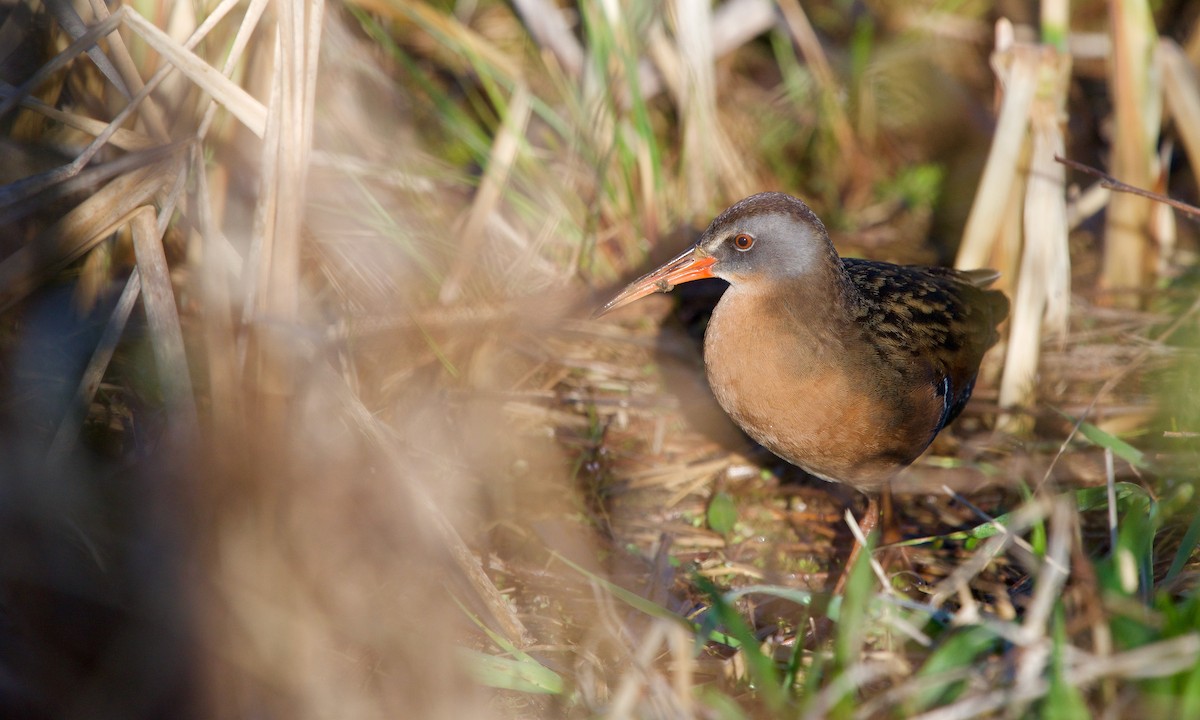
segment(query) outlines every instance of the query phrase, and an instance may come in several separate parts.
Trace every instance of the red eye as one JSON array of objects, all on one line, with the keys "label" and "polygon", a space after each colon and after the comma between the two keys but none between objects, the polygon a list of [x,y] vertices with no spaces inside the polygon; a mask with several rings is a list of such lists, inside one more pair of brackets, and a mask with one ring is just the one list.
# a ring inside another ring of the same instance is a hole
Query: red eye
[{"label": "red eye", "polygon": [[743,233],[734,237],[733,242],[736,249],[740,251],[747,251],[753,247],[755,240],[751,235]]}]

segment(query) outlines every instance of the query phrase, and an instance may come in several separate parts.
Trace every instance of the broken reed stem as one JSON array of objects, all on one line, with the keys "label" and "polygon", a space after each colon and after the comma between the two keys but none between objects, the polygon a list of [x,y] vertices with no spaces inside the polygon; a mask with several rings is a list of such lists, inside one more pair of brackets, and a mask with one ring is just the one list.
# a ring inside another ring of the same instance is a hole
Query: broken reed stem
[{"label": "broken reed stem", "polygon": [[131,213],[148,202],[161,190],[167,178],[175,176],[175,163],[173,157],[121,175],[93,194],[27,244],[0,263],[0,311],[6,310],[25,297],[49,277],[83,255],[128,220]]},{"label": "broken reed stem", "polygon": [[183,440],[193,438],[198,425],[197,414],[179,318],[169,271],[159,232],[157,215],[152,207],[146,206],[133,213],[132,232],[138,270],[141,280],[143,303],[146,313],[159,379],[166,405],[169,425],[174,436]]},{"label": "broken reed stem", "polygon": [[[139,72],[120,33],[115,29],[105,37],[113,64],[131,93],[136,94],[142,91],[145,85]],[[143,102],[141,118],[153,137],[160,143],[166,143],[170,141],[168,125],[155,99],[151,97]],[[111,16],[104,0],[90,0],[90,6],[97,20],[102,21]]]},{"label": "broken reed stem", "polygon": [[[1056,51],[1053,47],[1018,43],[1011,50],[1011,68],[1007,84],[1010,92],[1021,92],[1015,85],[1019,82],[1030,82],[1035,93],[1026,109],[1032,151],[1022,211],[1024,237],[1000,391],[1001,408],[1030,408],[1036,399],[1036,382],[1044,328],[1060,339],[1065,338],[1069,316],[1070,268],[1064,169],[1052,159],[1063,152],[1064,144],[1061,120],[1064,111],[1071,56]],[[1014,434],[1026,433],[1032,426],[1032,419],[1024,412],[1001,415],[997,427]]]},{"label": "broken reed stem", "polygon": [[1003,220],[1012,188],[1016,179],[1030,113],[1036,90],[1037,63],[1019,62],[1016,57],[1011,22],[999,20],[996,27],[996,49],[992,56],[992,64],[1004,93],[994,135],[985,166],[968,218],[955,264],[959,269],[974,269],[988,266],[998,234],[997,229],[1004,226]]}]

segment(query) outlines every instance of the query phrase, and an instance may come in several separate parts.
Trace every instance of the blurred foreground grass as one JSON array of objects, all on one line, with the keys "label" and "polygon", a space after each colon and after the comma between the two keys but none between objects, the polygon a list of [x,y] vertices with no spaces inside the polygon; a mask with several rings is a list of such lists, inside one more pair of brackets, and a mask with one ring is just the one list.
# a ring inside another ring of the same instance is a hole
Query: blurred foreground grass
[{"label": "blurred foreground grass", "polygon": [[[0,703],[5,717],[461,717],[465,716],[812,717],[1200,717],[1200,622],[1195,405],[1195,233],[1160,216],[1140,229],[1146,288],[1097,287],[1105,261],[1095,188],[1069,196],[1071,307],[1064,334],[1035,338],[1034,403],[1001,407],[999,350],[989,361],[971,409],[899,483],[906,557],[856,566],[843,596],[827,593],[849,546],[844,497],[789,472],[734,431],[707,396],[697,358],[705,297],[653,301],[611,323],[586,320],[616,281],[681,248],[714,213],[749,192],[780,188],[810,200],[843,252],[905,262],[951,262],[972,207],[994,131],[993,22],[1013,18],[1021,47],[1038,47],[1033,6],[989,3],[545,2],[143,3],[121,8],[53,2],[4,4],[3,169],[3,440],[0,446]],[[1108,4],[1075,5],[1068,35],[1041,19],[1047,42],[1070,54],[1068,155],[1102,166],[1114,92],[1104,71]],[[1042,223],[1015,189],[989,261],[1007,269],[1008,290],[1039,280],[1018,259],[1021,228]],[[1154,20],[1188,51],[1197,46],[1188,7],[1163,6]],[[1188,156],[1161,161],[1161,187],[1195,201]],[[1019,419],[1020,435],[989,431],[1001,411]]]}]

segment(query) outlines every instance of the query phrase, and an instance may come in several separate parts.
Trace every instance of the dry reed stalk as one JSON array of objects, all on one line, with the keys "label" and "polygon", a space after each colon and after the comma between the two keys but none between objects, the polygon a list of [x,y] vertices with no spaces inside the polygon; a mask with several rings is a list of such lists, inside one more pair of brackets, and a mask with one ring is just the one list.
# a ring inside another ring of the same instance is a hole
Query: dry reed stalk
[{"label": "dry reed stalk", "polygon": [[[1110,84],[1113,101],[1114,130],[1111,174],[1121,181],[1140,188],[1153,188],[1159,172],[1156,148],[1161,117],[1161,98],[1157,72],[1153,63],[1157,34],[1149,5],[1145,0],[1110,0],[1109,11],[1113,49]],[[1151,266],[1147,245],[1152,203],[1147,199],[1122,193],[1111,197],[1106,217],[1105,242],[1101,283],[1104,288],[1111,290],[1142,288],[1146,283]],[[1126,307],[1138,304],[1136,295],[1122,294],[1112,297],[1115,303]]]},{"label": "dry reed stalk", "polygon": [[584,51],[578,40],[574,37],[561,9],[554,3],[549,0],[514,0],[513,5],[534,40],[552,53],[569,77],[578,78],[582,73],[584,66]]},{"label": "dry reed stalk", "polygon": [[[647,34],[647,50],[658,72],[657,78],[670,94],[683,127],[679,166],[683,216],[688,217],[702,216],[708,213],[714,200],[730,190],[731,185],[745,187],[747,174],[719,123],[714,71],[715,51],[711,41],[714,30],[713,16],[706,7],[695,3],[674,3],[668,6],[674,21],[674,34],[669,37],[662,23],[654,23]],[[660,201],[648,194],[643,201],[651,208]],[[653,191],[653,184],[647,184],[646,188]],[[737,196],[741,189],[732,192]]]},{"label": "dry reed stalk", "polygon": [[90,250],[125,222],[136,209],[151,200],[169,179],[176,177],[179,168],[172,158],[132,171],[113,180],[70,211],[31,242],[0,262],[0,310],[10,308],[53,275]]},{"label": "dry reed stalk", "polygon": [[[998,118],[987,160],[964,231],[955,264],[960,270],[989,266],[998,237],[997,230],[1003,227],[1013,186],[1019,170],[1018,162],[1022,156],[1029,115],[1037,88],[1037,56],[1030,57],[1027,51],[1017,52],[1012,24],[1002,19],[996,23],[995,48],[991,61],[1003,94]],[[1000,282],[1009,285],[1002,275]]]},{"label": "dry reed stalk", "polygon": [[121,23],[125,12],[123,7],[110,17],[92,26],[88,31],[77,38],[36,71],[0,104],[0,117],[6,115],[21,99],[31,95],[48,79],[57,73],[78,56],[94,45],[97,40],[111,32]]},{"label": "dry reed stalk", "polygon": [[[1064,146],[1062,126],[1071,56],[1051,46],[1015,42],[1012,26],[1002,19],[996,25],[996,48],[992,62],[1004,94],[993,142],[966,226],[955,266],[966,269],[998,264],[1002,272],[1013,270],[1019,257],[1019,273],[1007,281],[1002,273],[1001,284],[1016,287],[999,401],[1002,407],[1027,408],[1032,407],[1044,321],[1052,334],[1064,338],[1069,310],[1069,255],[1067,249],[1067,215],[1063,169],[1053,161]],[[1024,414],[1002,415],[999,425],[1010,432],[1025,432],[1031,427],[1031,418]],[[1022,182],[1018,174],[1028,141],[1030,166]],[[1017,215],[1023,219],[1023,227],[1016,222]],[[1024,184],[1023,195],[1014,194]]]},{"label": "dry reed stalk", "polygon": [[[241,276],[241,256],[230,247],[215,218],[213,198],[209,188],[208,172],[196,172],[195,206],[197,214],[198,249],[201,256],[195,263],[199,270],[199,300],[204,310],[200,318],[200,331],[207,375],[210,404],[207,418],[213,427],[225,429],[233,437],[243,437],[246,421],[242,365],[238,362],[235,329],[233,323],[234,314],[232,287],[236,287]],[[198,147],[193,150],[193,164],[198,167],[202,159]],[[240,466],[244,458],[237,458],[231,465]]]},{"label": "dry reed stalk", "polygon": [[1196,71],[1180,47],[1169,39],[1163,38],[1158,41],[1156,48],[1157,67],[1161,73],[1163,85],[1163,94],[1167,111],[1174,120],[1174,127],[1179,134],[1192,167],[1200,167],[1200,82]]},{"label": "dry reed stalk", "polygon": [[[247,47],[270,0],[250,0],[245,13],[229,49],[227,57],[221,71],[226,78],[231,78]],[[239,4],[242,0],[223,0],[204,20],[184,45],[191,48],[197,38],[205,37],[226,14]],[[204,140],[218,109],[222,103],[215,95],[208,104],[197,129],[196,136],[198,140]]]},{"label": "dry reed stalk", "polygon": [[140,277],[136,267],[128,279],[110,315],[109,319],[85,370],[82,374],[72,405],[60,425],[46,453],[50,466],[60,467],[77,441],[85,420],[87,409],[92,401],[117,348],[141,291]]},{"label": "dry reed stalk", "polygon": [[165,401],[170,431],[179,442],[190,443],[194,440],[198,421],[182,333],[169,270],[162,244],[162,234],[153,208],[145,206],[134,212],[132,219],[132,233],[142,290],[143,306],[146,312],[157,369]]},{"label": "dry reed stalk", "polygon": [[122,15],[114,14],[114,18],[119,17],[170,64],[204,90],[233,114],[257,136],[263,138],[265,131],[267,110],[261,103],[240,86],[234,83],[202,59],[135,12],[130,11]]},{"label": "dry reed stalk", "polygon": [[[106,36],[109,54],[121,78],[133,95],[142,91],[145,85],[139,72],[120,33],[115,30]],[[160,143],[168,142],[170,138],[163,112],[154,98],[147,98],[142,107],[139,118],[147,127],[151,136]],[[96,19],[103,20],[109,17],[107,5],[101,0],[90,0],[89,5]],[[100,48],[96,45],[95,49],[99,52]]]},{"label": "dry reed stalk", "polygon": [[[1032,64],[1038,91],[1030,108],[1031,140],[1031,164],[1028,174],[1023,208],[1024,236],[1000,391],[1001,407],[1029,409],[1034,403],[1041,340],[1045,332],[1063,342],[1066,337],[1070,298],[1070,267],[1065,192],[1065,170],[1054,158],[1064,151],[1062,124],[1071,58],[1048,46],[1025,48],[1019,45],[1013,62]],[[1029,415],[1003,415],[997,425],[1008,432],[1024,433],[1033,427]]]},{"label": "dry reed stalk", "polygon": [[[13,202],[29,197],[53,185],[79,175],[84,168],[118,131],[121,125],[137,111],[150,94],[176,67],[168,62],[133,96],[127,104],[71,163],[49,172],[22,180],[5,189],[13,196],[7,202]],[[24,94],[35,88],[68,60],[79,53],[85,39],[94,39],[119,23],[128,23],[136,13],[122,6],[116,13],[97,23],[78,40],[43,66],[15,92],[8,95],[0,111],[0,116],[16,102],[25,100]],[[195,46],[214,25],[210,21],[197,30],[183,47],[168,38],[164,41],[159,37],[160,43],[172,49],[173,54],[180,57],[190,57],[189,49]],[[117,167],[120,163],[133,160],[129,158],[115,161],[109,167]],[[218,9],[230,10],[227,3]]]},{"label": "dry reed stalk", "polygon": [[[86,33],[87,28],[76,10],[70,3],[63,0],[46,0],[45,6],[54,15],[59,27],[74,41]],[[120,74],[99,46],[94,45],[88,48],[86,52],[101,73],[121,95],[128,99],[131,94],[129,89],[125,84]]]},{"label": "dry reed stalk", "polygon": [[[720,121],[715,60],[730,49],[716,47],[718,15],[698,10],[703,4],[677,2],[674,6],[677,12],[676,41],[684,73],[684,89],[681,105],[684,129],[681,170],[687,189],[689,217],[708,214],[715,199],[744,197],[760,189],[741,151],[735,147]],[[744,26],[745,33],[760,28],[764,17],[760,15]]]},{"label": "dry reed stalk", "polygon": [[268,411],[268,422],[284,422],[286,407],[294,390],[297,350],[286,338],[299,325],[301,214],[296,210],[305,206],[312,119],[315,100],[316,55],[319,48],[324,3],[311,4],[296,0],[279,4],[274,39],[269,101],[262,136],[259,201],[255,211],[246,296],[242,306],[246,322],[255,329],[246,362]]},{"label": "dry reed stalk", "polygon": [[[1033,687],[1043,680],[1053,647],[1050,622],[1054,607],[1060,602],[1063,589],[1070,576],[1070,563],[1071,549],[1078,534],[1078,518],[1074,502],[1065,496],[1058,496],[1052,503],[1049,521],[1049,535],[1045,558],[1038,569],[1033,596],[1016,639],[1021,648],[1013,685],[1014,694],[1024,699],[1038,696]],[[1023,714],[1027,709],[1026,702],[1017,701],[1018,714]]]},{"label": "dry reed stalk", "polygon": [[721,151],[723,137],[716,123],[716,92],[714,74],[715,59],[712,44],[712,11],[707,3],[674,2],[669,5],[675,20],[675,40],[681,74],[676,103],[679,109],[683,133],[681,152],[681,172],[685,191],[687,216],[692,216],[708,211],[720,173],[716,163]]},{"label": "dry reed stalk", "polygon": [[[26,96],[20,98],[18,102],[20,106],[64,125],[96,137],[107,130],[109,124],[78,114],[64,111],[50,106],[34,98]],[[138,132],[118,127],[112,134],[109,143],[119,149],[132,152],[151,148],[159,145],[159,142]],[[16,97],[16,89],[0,87],[0,98],[7,100],[11,97]]]},{"label": "dry reed stalk", "polygon": [[[1020,275],[1019,271],[1024,243],[1024,219],[1023,207],[1027,195],[1028,173],[1022,172],[1015,177],[1008,190],[1008,194],[994,246],[990,253],[990,259],[983,265],[995,268],[1002,273],[997,282],[1011,294],[1019,282]],[[1023,170],[1030,165],[1030,149],[1027,143],[1020,148],[1021,153],[1015,164]],[[1002,339],[1002,343],[1007,347],[1007,339]]]}]

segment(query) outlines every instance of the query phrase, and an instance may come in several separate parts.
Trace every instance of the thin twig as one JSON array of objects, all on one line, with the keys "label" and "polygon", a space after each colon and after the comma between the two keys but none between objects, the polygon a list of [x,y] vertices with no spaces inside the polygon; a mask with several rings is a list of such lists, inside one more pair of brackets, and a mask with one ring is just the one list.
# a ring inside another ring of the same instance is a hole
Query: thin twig
[{"label": "thin twig", "polygon": [[1100,170],[1079,162],[1055,155],[1056,161],[1069,167],[1099,179],[1101,187],[1136,195],[1169,205],[1195,219],[1200,220],[1200,208],[1155,192],[1142,189],[1125,183]]}]

